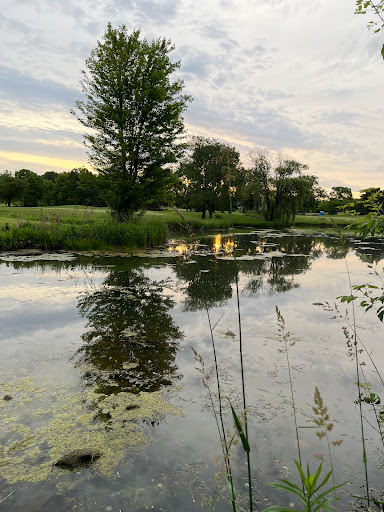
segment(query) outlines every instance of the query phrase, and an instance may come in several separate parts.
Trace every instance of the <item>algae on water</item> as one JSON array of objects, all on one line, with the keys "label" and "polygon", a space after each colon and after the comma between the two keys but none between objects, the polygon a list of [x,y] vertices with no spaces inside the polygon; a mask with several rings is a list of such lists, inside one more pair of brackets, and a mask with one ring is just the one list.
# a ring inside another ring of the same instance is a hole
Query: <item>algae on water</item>
[{"label": "algae on water", "polygon": [[[1,387],[14,397],[12,401],[1,401],[0,420],[3,426],[3,444],[0,448],[0,476],[10,483],[23,481],[36,482],[55,478],[59,487],[65,482],[71,486],[69,471],[53,465],[65,454],[75,450],[88,449],[101,456],[93,462],[93,467],[98,473],[108,477],[113,475],[113,469],[126,455],[127,447],[136,447],[144,445],[151,439],[140,429],[140,423],[158,421],[168,415],[183,415],[183,409],[170,405],[160,392],[132,394],[125,392],[109,395],[105,395],[94,393],[49,392],[37,382],[32,379],[21,379],[14,383],[2,382]],[[45,402],[42,407],[42,394]]]}]

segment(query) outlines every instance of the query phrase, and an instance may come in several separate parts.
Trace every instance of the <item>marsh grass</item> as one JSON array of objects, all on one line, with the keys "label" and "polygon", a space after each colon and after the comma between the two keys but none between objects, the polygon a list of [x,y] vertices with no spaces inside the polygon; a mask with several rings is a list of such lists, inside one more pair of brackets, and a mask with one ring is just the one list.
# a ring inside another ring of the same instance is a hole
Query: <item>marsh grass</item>
[{"label": "marsh grass", "polygon": [[167,236],[167,228],[164,222],[153,220],[149,221],[140,219],[129,223],[116,223],[105,220],[96,220],[79,223],[47,220],[44,218],[38,222],[25,221],[20,224],[11,226],[7,229],[0,229],[0,250],[32,249],[37,248],[48,250],[103,250],[113,248],[125,249],[149,247],[165,243]]}]

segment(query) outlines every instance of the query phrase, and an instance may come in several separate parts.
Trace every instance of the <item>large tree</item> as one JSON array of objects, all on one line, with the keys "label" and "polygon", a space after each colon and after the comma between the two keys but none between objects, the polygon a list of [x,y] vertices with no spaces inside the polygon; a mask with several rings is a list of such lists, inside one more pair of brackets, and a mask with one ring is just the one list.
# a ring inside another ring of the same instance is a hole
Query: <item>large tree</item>
[{"label": "large tree", "polygon": [[207,209],[211,218],[214,211],[219,207],[222,209],[230,209],[231,194],[234,192],[234,185],[236,177],[239,171],[239,162],[240,158],[239,153],[235,148],[214,139],[210,139],[202,137],[194,137],[190,145],[190,151],[179,167],[179,175],[187,186],[187,190],[188,204],[193,208],[200,210],[204,219]]},{"label": "large tree", "polygon": [[77,111],[72,111],[78,120],[90,130],[84,136],[91,163],[95,169],[106,176],[107,193],[106,198],[111,209],[118,220],[124,220],[147,203],[160,199],[165,190],[170,173],[166,165],[175,162],[180,150],[179,138],[184,128],[182,115],[190,98],[182,92],[184,84],[181,80],[171,80],[172,73],[180,67],[180,62],[172,62],[168,54],[175,48],[169,40],[159,38],[150,42],[140,38],[140,31],[136,30],[129,34],[125,26],[114,29],[109,23],[102,42],[99,42],[87,60],[81,83],[86,99],[76,102]]}]

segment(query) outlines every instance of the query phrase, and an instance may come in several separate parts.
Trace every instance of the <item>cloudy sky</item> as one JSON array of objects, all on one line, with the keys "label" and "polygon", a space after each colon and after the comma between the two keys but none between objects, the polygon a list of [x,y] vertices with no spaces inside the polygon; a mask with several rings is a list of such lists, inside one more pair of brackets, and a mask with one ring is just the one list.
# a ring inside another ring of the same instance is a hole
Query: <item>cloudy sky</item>
[{"label": "cloudy sky", "polygon": [[50,170],[59,172],[87,164],[86,150],[82,143],[82,128],[70,113],[76,99],[82,99],[79,83],[85,60],[101,38],[109,21],[114,26],[125,24],[130,31],[138,27],[148,39],[165,36],[177,46],[172,58],[182,60],[179,74],[185,82],[185,90],[195,98],[184,117],[188,134],[213,137],[234,145],[240,150],[244,164],[249,163],[249,155],[258,149],[281,153],[308,165],[310,173],[317,175],[322,187],[349,186],[355,191],[372,186],[384,186],[384,103],[384,62],[379,55],[384,33],[374,34],[365,29],[370,17],[354,15],[354,0],[156,0],[1,0],[0,23],[0,171],[27,168],[40,174]]}]

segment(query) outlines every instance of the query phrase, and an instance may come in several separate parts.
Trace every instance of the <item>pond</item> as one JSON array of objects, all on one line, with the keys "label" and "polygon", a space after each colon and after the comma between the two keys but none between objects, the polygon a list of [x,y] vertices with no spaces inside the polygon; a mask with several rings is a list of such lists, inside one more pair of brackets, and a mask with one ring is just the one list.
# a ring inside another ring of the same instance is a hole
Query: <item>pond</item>
[{"label": "pond", "polygon": [[[265,485],[284,477],[298,483],[294,461],[298,455],[290,382],[293,389],[302,463],[316,469],[322,456],[329,471],[327,440],[318,438],[313,411],[315,386],[319,390],[334,427],[328,433],[332,449],[335,483],[349,482],[338,491],[341,511],[355,508],[353,494],[366,495],[355,361],[352,356],[354,321],[358,332],[361,367],[360,378],[372,387],[362,387],[362,393],[384,394],[372,361],[380,371],[384,365],[383,327],[373,309],[366,313],[356,304],[354,317],[351,304],[340,304],[336,297],[350,295],[349,278],[353,284],[371,283],[380,286],[384,254],[384,240],[362,241],[352,237],[341,241],[335,234],[261,230],[233,234],[203,235],[198,241],[172,240],[164,247],[127,256],[59,253],[1,253],[0,258],[0,322],[1,385],[0,510],[31,512],[56,511],[188,511],[208,509],[213,498],[215,511],[232,510],[225,479],[222,475],[223,457],[210,395],[217,411],[218,391],[216,386],[210,324],[218,363],[223,417],[230,439],[234,428],[229,400],[240,416],[242,408],[242,390],[239,351],[239,300],[253,492],[256,509],[262,510],[272,503],[287,506],[296,500]],[[376,498],[381,498],[383,475],[383,449],[371,405],[363,403],[369,483]],[[238,503],[247,510],[248,484],[245,454],[240,443],[231,446],[231,464]],[[208,378],[209,389],[202,384],[201,361]],[[284,333],[276,315],[277,306],[285,322]],[[202,360],[196,361],[191,346]]]}]

